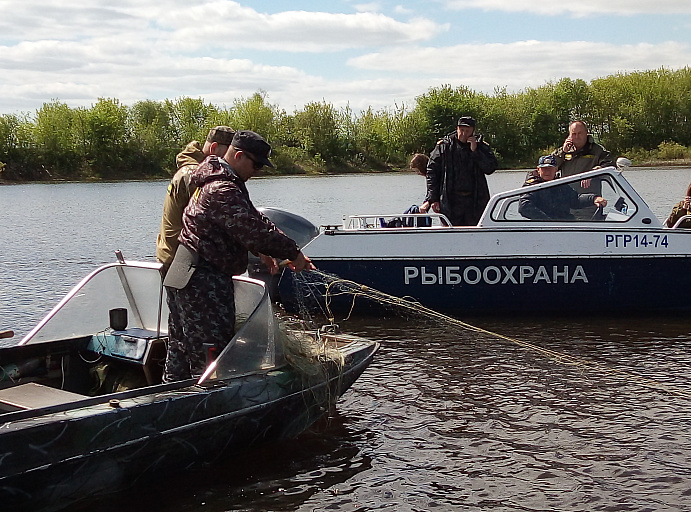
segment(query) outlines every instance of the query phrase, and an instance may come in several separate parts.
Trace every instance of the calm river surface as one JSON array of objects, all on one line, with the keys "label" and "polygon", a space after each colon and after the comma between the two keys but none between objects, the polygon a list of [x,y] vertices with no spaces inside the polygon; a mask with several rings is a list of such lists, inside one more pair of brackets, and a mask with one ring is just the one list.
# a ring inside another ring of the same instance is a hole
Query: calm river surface
[{"label": "calm river surface", "polygon": [[[489,510],[514,511],[691,511],[691,320],[683,317],[639,317],[631,318],[528,318],[484,317],[463,319],[492,331],[603,365],[627,375],[565,364],[501,339],[454,332],[406,318],[357,318],[339,322],[343,330],[382,341],[382,348],[375,362],[340,402],[333,416],[299,438],[228,460],[226,464],[180,476],[129,495],[102,500],[83,510],[146,512],[156,511],[368,511]],[[40,184],[0,186],[0,329],[15,329],[18,341],[80,278],[100,265],[114,261],[113,251],[120,248],[128,259],[153,259],[166,181],[105,184]],[[412,174],[362,175],[253,179],[248,186],[255,205],[284,208],[319,224],[340,224],[343,214],[401,212],[424,196],[424,179]],[[662,220],[691,182],[691,168],[662,170],[632,169],[625,175]],[[489,177],[492,193],[521,186],[525,171],[504,171]],[[644,385],[642,378],[669,386],[666,392]]]}]

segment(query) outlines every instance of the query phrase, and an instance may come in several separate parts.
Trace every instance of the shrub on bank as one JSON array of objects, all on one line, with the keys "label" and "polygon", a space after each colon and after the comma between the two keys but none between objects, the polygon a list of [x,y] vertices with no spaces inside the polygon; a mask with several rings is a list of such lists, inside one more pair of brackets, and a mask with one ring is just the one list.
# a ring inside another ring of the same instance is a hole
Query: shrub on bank
[{"label": "shrub on bank", "polygon": [[136,179],[167,176],[175,172],[175,155],[191,140],[203,141],[210,127],[224,123],[237,129],[251,129],[263,135],[273,145],[274,174],[350,172],[404,169],[413,152],[430,153],[439,139],[453,130],[460,114],[476,116],[479,130],[495,151],[501,168],[533,167],[538,158],[562,144],[570,121],[578,118],[585,121],[596,138],[615,155],[626,156],[638,165],[655,161],[678,162],[691,158],[691,125],[685,121],[691,116],[691,102],[682,94],[670,96],[669,90],[691,90],[691,67],[673,71],[663,69],[614,75],[588,82],[566,78],[517,93],[508,93],[506,88],[497,88],[492,95],[478,93],[464,86],[445,85],[432,88],[415,99],[415,105],[354,113],[349,107],[338,109],[325,101],[312,102],[291,114],[268,102],[266,92],[260,91],[248,98],[236,98],[228,109],[214,106],[197,97],[162,101],[143,100],[128,108],[115,99],[101,99],[89,108],[71,108],[57,100],[47,103],[33,115],[0,115],[0,160],[7,165],[2,173],[3,180],[87,179]]}]

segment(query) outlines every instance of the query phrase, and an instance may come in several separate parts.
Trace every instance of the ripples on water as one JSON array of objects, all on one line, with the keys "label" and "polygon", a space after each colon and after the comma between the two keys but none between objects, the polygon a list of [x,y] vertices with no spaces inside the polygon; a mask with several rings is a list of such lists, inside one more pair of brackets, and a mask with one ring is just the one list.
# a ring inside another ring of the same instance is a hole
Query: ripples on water
[{"label": "ripples on water", "polygon": [[[222,511],[297,510],[301,511],[344,510],[426,511],[430,510],[575,511],[691,510],[690,399],[645,387],[633,380],[560,363],[503,340],[472,334],[451,334],[445,329],[397,319],[356,319],[343,324],[347,331],[381,340],[383,347],[375,362],[338,405],[334,416],[299,438],[232,459],[220,466],[178,477],[150,488],[142,502],[133,504],[130,496],[110,500],[104,512],[120,510],[125,504],[134,512],[156,509]],[[691,365],[691,345],[686,322],[677,318],[617,321],[595,318],[587,322],[562,319],[535,324],[519,319],[500,320],[479,318],[474,323],[550,349],[655,380],[691,394],[687,373]]]},{"label": "ripples on water", "polygon": [[[691,400],[684,396],[645,387],[637,379],[564,364],[503,340],[449,330],[410,319],[362,318],[341,322],[343,330],[380,340],[383,346],[374,363],[339,402],[333,416],[297,439],[257,450],[208,469],[193,471],[141,489],[72,509],[104,512],[199,511],[366,511],[492,510],[511,511],[691,511]],[[0,187],[5,215],[0,221],[0,328],[16,328],[24,333],[82,277],[102,263],[113,261],[112,250],[121,248],[130,259],[153,259],[153,243],[158,226],[163,183]],[[489,330],[655,381],[690,394],[691,342],[686,318],[559,318],[481,317],[467,320]],[[363,177],[311,179],[252,180],[249,187],[256,204],[286,208],[321,223],[339,223],[341,213],[370,213],[382,199],[385,211],[403,211],[422,191],[422,181],[410,176],[395,176],[405,194],[381,199],[380,190],[391,176],[375,176],[373,186],[356,186]],[[689,170],[631,176],[657,214],[663,218],[691,180]],[[520,185],[521,173],[504,173],[493,176],[493,192]],[[326,203],[310,201],[310,194],[322,197],[336,192],[351,194]]]}]

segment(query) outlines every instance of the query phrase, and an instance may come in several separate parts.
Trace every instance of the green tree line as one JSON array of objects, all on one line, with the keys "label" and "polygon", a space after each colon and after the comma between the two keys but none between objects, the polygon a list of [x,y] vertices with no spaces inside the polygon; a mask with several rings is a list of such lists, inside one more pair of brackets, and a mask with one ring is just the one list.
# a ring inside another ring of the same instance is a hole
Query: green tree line
[{"label": "green tree line", "polygon": [[264,92],[237,99],[228,107],[220,108],[202,100],[186,97],[162,101],[143,100],[128,107],[116,99],[102,98],[89,108],[72,108],[57,100],[46,103],[33,114],[0,115],[0,179],[8,181],[67,179],[140,179],[166,176],[174,171],[174,157],[190,140],[203,140],[211,126],[220,125],[253,130],[263,135],[274,147],[272,158],[279,174],[383,170],[405,167],[414,152],[430,153],[439,138],[454,130],[459,115],[470,115],[478,119],[478,130],[495,150],[502,168],[532,167],[539,156],[561,145],[571,120],[583,119],[597,140],[615,154],[628,157],[636,164],[651,160],[691,158],[691,67],[678,70],[662,69],[612,75],[587,82],[566,78],[514,93],[498,87],[491,95],[448,85],[432,88],[415,99],[414,105],[354,112],[349,108],[336,108],[326,101],[312,102],[291,114],[269,102]]}]

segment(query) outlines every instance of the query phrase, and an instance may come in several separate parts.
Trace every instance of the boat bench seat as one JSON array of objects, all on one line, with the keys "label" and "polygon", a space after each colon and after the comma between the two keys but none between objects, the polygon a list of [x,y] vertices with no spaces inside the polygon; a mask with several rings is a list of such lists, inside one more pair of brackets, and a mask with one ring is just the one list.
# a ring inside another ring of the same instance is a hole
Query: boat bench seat
[{"label": "boat bench seat", "polygon": [[0,411],[7,412],[34,409],[58,405],[86,398],[86,396],[31,382],[0,390]]}]

